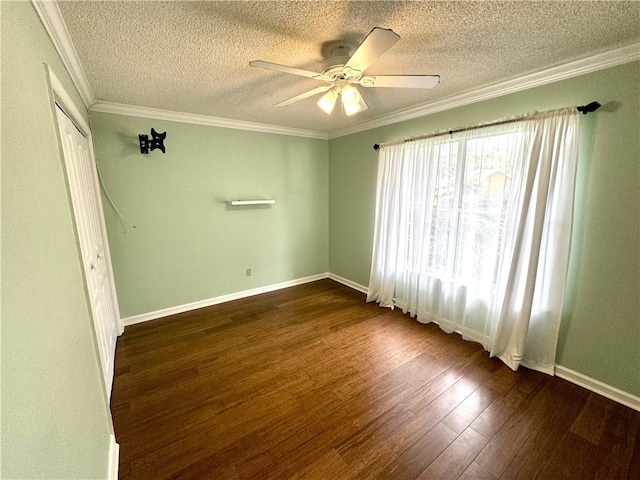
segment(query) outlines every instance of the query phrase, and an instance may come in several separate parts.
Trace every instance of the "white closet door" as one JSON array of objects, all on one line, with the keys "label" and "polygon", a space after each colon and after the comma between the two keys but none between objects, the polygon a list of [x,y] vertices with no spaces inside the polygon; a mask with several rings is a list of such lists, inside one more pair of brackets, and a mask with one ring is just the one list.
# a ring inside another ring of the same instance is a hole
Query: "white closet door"
[{"label": "white closet door", "polygon": [[57,117],[60,130],[76,225],[80,244],[87,287],[89,294],[106,391],[110,399],[113,378],[116,341],[120,330],[119,314],[112,273],[101,201],[97,181],[97,174],[92,147],[88,140],[60,108],[56,106]]}]

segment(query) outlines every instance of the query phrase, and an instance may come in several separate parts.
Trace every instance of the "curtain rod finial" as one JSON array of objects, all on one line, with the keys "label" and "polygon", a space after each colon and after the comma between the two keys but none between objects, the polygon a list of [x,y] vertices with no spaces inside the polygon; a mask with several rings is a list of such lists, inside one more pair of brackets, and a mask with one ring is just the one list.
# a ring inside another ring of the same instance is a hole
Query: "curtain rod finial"
[{"label": "curtain rod finial", "polygon": [[374,144],[373,147],[373,149],[377,151],[378,149],[379,151],[380,145],[378,144]]},{"label": "curtain rod finial", "polygon": [[577,106],[576,109],[584,115],[588,113],[593,112],[600,108],[601,106],[600,102],[595,101],[583,106]]}]

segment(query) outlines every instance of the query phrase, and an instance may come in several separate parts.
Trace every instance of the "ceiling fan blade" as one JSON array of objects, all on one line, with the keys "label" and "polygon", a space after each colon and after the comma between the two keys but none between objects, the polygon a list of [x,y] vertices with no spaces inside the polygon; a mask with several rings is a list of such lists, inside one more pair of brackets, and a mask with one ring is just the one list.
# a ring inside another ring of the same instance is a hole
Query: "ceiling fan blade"
[{"label": "ceiling fan blade", "polygon": [[324,81],[324,76],[320,73],[310,71],[269,62],[258,60],[254,61],[250,61],[249,64],[252,67],[261,68],[275,71],[282,72],[305,77],[312,78]]},{"label": "ceiling fan blade", "polygon": [[441,78],[437,75],[399,75],[379,76],[364,76],[358,83],[365,87],[381,87],[404,88],[414,88],[429,89],[435,87],[439,82]]},{"label": "ceiling fan blade", "polygon": [[353,69],[362,73],[373,63],[397,42],[400,38],[396,33],[389,29],[375,27],[360,45],[352,56],[345,65],[345,68]]},{"label": "ceiling fan blade", "polygon": [[276,107],[284,107],[304,99],[327,91],[334,87],[332,85],[328,85],[324,86],[321,86],[306,92],[284,101],[279,103],[274,106]]}]

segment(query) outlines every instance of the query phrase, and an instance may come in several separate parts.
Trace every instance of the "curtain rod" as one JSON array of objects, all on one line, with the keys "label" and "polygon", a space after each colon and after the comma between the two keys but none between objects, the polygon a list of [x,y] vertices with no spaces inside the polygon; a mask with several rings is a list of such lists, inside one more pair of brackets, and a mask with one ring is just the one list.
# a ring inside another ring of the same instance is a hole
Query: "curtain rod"
[{"label": "curtain rod", "polygon": [[[388,146],[410,142],[440,136],[447,135],[491,126],[495,126],[518,122],[532,117],[529,115],[524,115],[518,117],[475,125],[467,127],[432,133],[419,135],[401,140],[388,142],[380,144],[374,144],[373,146],[374,150],[378,150],[383,146]],[[586,105],[580,106],[576,106],[575,109],[583,114],[594,112],[601,107],[601,104],[595,101]],[[549,112],[541,112],[537,114],[543,114]]]}]

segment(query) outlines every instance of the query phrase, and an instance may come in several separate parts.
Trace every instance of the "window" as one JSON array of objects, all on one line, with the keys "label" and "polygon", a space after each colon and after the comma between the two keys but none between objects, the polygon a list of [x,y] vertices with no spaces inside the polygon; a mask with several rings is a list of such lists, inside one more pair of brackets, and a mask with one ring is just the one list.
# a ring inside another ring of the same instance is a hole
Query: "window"
[{"label": "window", "polygon": [[[475,290],[493,291],[496,285],[505,218],[514,170],[514,150],[521,149],[521,135],[516,132],[447,142],[439,145],[436,153],[437,161],[434,167],[433,184],[424,194],[432,196],[432,208],[428,208],[430,202],[415,198],[415,171],[410,168],[404,169],[402,182],[404,187],[401,223],[406,223],[407,248],[405,252],[405,268],[411,272],[433,276],[445,282],[455,281]],[[415,230],[425,215],[430,215],[428,236],[417,234]],[[424,242],[428,249],[428,255],[424,262],[416,262],[415,252],[422,250],[422,245],[414,245],[415,242]],[[415,155],[420,146],[412,146],[407,153],[408,157]]]},{"label": "window", "polygon": [[465,337],[479,342],[514,369],[523,361],[532,368],[552,372],[566,278],[571,234],[573,193],[577,155],[577,113],[574,107],[525,117],[521,122],[505,121],[491,127],[479,126],[454,135],[432,135],[425,139],[383,147],[380,152],[373,251],[368,299],[389,307],[398,306],[424,323],[435,322],[446,332],[459,332]]}]

